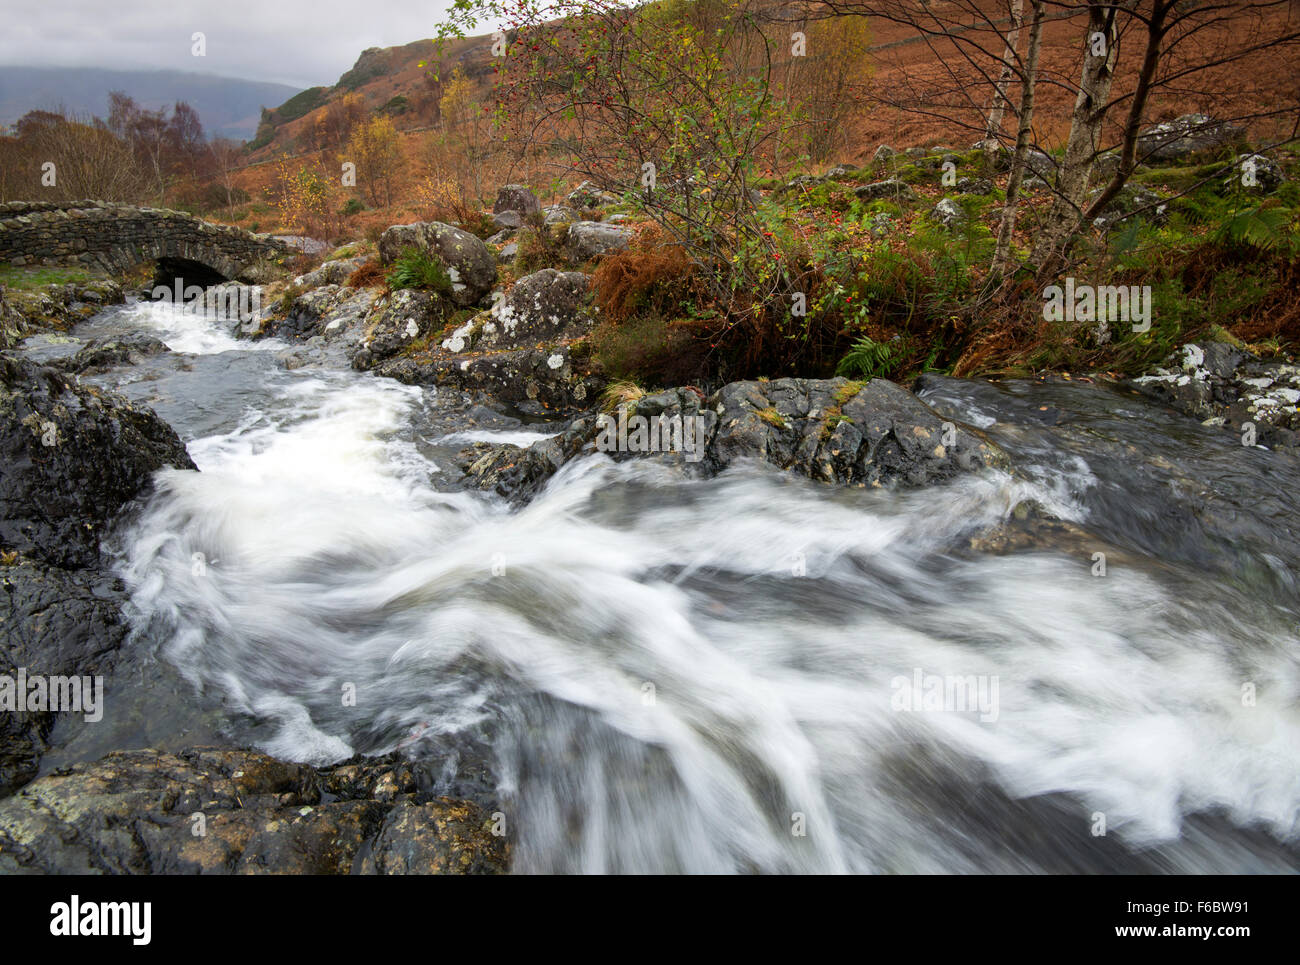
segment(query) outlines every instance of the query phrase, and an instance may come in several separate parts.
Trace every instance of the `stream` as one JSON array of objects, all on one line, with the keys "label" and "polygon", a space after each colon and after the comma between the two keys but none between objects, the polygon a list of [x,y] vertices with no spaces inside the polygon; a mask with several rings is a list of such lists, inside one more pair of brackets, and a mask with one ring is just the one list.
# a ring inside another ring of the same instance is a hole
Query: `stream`
[{"label": "stream", "polygon": [[[457,487],[456,453],[471,441],[527,442],[559,429],[463,397],[352,372],[342,355],[287,369],[285,343],[236,341],[225,326],[166,303],[133,303],[105,310],[72,333],[76,341],[140,331],[162,339],[173,352],[87,379],[151,406],[180,433],[200,471],[164,471],[151,499],[120,525],[110,547],[131,595],[132,642],[107,685],[106,717],[93,726],[61,720],[42,771],[130,747],[234,743],[315,765],[397,750],[432,763],[439,793],[477,798],[504,817],[516,872],[1010,873],[1025,872],[1293,872],[1300,869],[1300,548],[1300,464],[1292,454],[1253,448],[1124,390],[1076,380],[988,382],[927,378],[920,396],[945,416],[981,428],[1011,456],[1013,474],[991,471],[920,490],[844,490],[753,465],[702,481],[650,463],[591,456],[567,465],[527,507]],[[979,704],[922,701],[932,679],[973,683]],[[24,347],[36,359],[71,353],[80,344],[35,336]]]}]

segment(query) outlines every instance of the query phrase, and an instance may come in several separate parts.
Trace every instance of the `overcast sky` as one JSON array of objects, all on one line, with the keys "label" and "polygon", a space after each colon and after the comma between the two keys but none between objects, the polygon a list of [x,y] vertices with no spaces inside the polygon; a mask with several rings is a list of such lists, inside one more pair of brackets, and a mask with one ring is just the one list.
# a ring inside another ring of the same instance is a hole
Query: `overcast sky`
[{"label": "overcast sky", "polygon": [[[0,65],[104,67],[135,70],[168,68],[290,84],[299,88],[333,84],[365,48],[399,45],[434,35],[450,0],[148,0],[36,0],[7,15],[0,36]],[[191,36],[198,31],[206,35],[206,57],[193,56]]]}]

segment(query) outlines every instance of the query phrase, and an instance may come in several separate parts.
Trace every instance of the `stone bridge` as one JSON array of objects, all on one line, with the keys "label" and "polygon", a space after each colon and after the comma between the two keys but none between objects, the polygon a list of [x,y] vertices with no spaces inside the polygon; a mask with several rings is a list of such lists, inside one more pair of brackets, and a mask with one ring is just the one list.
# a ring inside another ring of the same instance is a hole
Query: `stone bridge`
[{"label": "stone bridge", "polygon": [[257,283],[270,280],[276,262],[292,250],[286,242],[237,228],[209,223],[180,211],[89,200],[68,202],[0,202],[0,260],[16,266],[75,265],[100,268],[117,275],[148,261],[156,262],[158,278],[182,277],[203,285],[226,279]]}]

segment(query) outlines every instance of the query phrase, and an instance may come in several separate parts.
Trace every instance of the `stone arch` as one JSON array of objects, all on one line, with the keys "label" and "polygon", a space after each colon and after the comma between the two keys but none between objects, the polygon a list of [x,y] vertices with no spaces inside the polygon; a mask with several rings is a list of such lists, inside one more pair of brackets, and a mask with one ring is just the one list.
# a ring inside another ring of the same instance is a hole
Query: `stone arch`
[{"label": "stone arch", "polygon": [[202,266],[223,279],[254,280],[249,274],[260,261],[286,254],[290,249],[286,243],[229,226],[212,224],[181,212],[94,201],[69,202],[13,202],[0,205],[0,259],[19,264],[51,264],[64,263],[95,264],[116,274],[146,262]]}]

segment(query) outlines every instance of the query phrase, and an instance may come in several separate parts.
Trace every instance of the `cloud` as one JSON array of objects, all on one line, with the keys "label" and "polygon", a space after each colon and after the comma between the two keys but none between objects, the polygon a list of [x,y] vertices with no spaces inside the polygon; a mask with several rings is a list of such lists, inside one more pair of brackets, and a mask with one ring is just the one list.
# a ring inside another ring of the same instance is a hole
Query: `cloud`
[{"label": "cloud", "polygon": [[[6,16],[6,29],[0,33],[0,64],[55,67],[104,67],[135,70],[174,69],[290,84],[297,87],[333,84],[365,48],[399,45],[434,35],[451,0],[422,3],[405,0],[131,0],[127,3],[106,3],[102,0],[43,0],[27,5],[21,16]],[[198,31],[206,36],[206,57],[193,56],[191,36]]]}]

